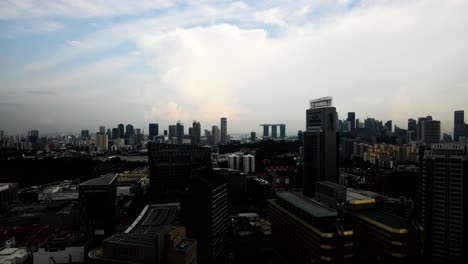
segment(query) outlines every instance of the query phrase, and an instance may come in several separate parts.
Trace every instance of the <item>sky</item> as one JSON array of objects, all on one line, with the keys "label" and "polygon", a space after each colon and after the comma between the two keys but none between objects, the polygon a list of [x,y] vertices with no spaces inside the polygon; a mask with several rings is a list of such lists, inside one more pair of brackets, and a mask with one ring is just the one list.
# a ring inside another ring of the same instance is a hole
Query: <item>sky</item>
[{"label": "sky", "polygon": [[305,128],[305,113],[310,99],[332,95],[340,119],[345,119],[348,111],[353,111],[360,120],[371,117],[384,121],[391,119],[398,126],[406,129],[407,119],[430,115],[442,122],[442,132],[453,132],[453,110],[468,110],[468,0],[266,0],[262,1],[144,0],[138,1],[116,0],[2,0],[0,6],[0,129],[7,133],[25,133],[33,128],[45,132],[78,132],[82,129],[98,130],[98,126],[115,127],[120,123],[130,123],[147,131],[148,122],[160,123],[160,131],[180,120],[189,128],[193,120],[201,121],[202,130],[220,124],[219,117],[228,117],[228,133],[261,131],[260,123],[286,123],[288,135]]}]

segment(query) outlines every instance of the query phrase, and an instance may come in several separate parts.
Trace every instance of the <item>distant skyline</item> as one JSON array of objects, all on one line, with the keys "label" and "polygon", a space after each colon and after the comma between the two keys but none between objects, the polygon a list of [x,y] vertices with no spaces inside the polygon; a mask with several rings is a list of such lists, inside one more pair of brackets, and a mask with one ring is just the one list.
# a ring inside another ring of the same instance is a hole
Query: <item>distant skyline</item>
[{"label": "distant skyline", "polygon": [[7,134],[23,133],[36,128],[43,133],[60,132],[78,132],[82,129],[98,130],[100,124],[113,129],[118,123],[131,124],[148,132],[148,123],[160,123],[160,132],[180,120],[188,127],[195,120],[200,121],[203,129],[220,124],[219,117],[228,117],[228,133],[261,132],[260,123],[286,123],[288,135],[304,128],[309,99],[332,95],[340,119],[345,119],[348,112],[356,112],[356,118],[372,117],[382,121],[393,120],[394,125],[406,128],[407,119],[430,115],[442,122],[442,133],[453,133],[454,110],[468,110],[468,15],[468,0],[391,0],[235,1],[124,0],[104,1],[80,0],[71,1],[17,0],[0,2],[0,113],[0,129]]}]

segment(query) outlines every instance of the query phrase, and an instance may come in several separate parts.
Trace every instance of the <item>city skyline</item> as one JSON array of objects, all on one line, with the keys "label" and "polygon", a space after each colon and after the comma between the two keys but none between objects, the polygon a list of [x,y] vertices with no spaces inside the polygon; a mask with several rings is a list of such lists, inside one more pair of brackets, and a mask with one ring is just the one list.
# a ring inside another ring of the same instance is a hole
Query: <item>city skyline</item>
[{"label": "city skyline", "polygon": [[374,117],[379,120],[392,120],[395,125],[404,128],[407,119],[430,115],[442,123],[442,132],[453,134],[453,110],[465,110],[468,87],[467,61],[468,37],[465,33],[468,5],[465,1],[329,1],[210,2],[146,1],[131,3],[124,1],[100,2],[84,1],[68,2],[42,1],[6,2],[0,3],[0,48],[2,72],[0,76],[0,128],[9,134],[35,129],[48,133],[57,131],[68,132],[105,125],[129,123],[146,128],[148,123],[157,122],[163,127],[181,120],[186,126],[196,119],[206,128],[219,124],[219,117],[226,116],[229,120],[229,132],[261,132],[258,123],[287,123],[287,135],[303,128],[302,111],[307,103],[303,100],[328,95],[333,96],[341,119],[345,119],[347,112],[356,112],[356,118]]}]

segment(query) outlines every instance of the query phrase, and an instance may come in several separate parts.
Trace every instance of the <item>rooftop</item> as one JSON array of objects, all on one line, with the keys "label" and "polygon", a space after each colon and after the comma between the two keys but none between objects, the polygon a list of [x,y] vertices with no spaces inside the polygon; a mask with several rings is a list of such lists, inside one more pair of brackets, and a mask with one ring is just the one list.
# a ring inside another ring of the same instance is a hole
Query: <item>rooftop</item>
[{"label": "rooftop", "polygon": [[110,173],[108,174],[106,174],[97,178],[92,179],[87,181],[80,184],[81,186],[86,185],[109,185],[111,184],[117,179],[118,175],[119,174]]},{"label": "rooftop", "polygon": [[354,216],[362,219],[370,223],[378,226],[390,232],[399,234],[408,233],[407,224],[404,218],[399,217],[379,210],[367,210],[365,211],[360,211],[356,213],[353,213]]},{"label": "rooftop", "polygon": [[332,97],[321,97],[323,98],[319,98],[311,100],[310,101],[310,109],[317,109],[327,107],[331,107],[332,105]]},{"label": "rooftop", "polygon": [[293,192],[277,192],[276,195],[281,199],[303,210],[311,215],[315,217],[337,217],[337,211],[322,204],[312,199],[306,197],[300,194]]}]

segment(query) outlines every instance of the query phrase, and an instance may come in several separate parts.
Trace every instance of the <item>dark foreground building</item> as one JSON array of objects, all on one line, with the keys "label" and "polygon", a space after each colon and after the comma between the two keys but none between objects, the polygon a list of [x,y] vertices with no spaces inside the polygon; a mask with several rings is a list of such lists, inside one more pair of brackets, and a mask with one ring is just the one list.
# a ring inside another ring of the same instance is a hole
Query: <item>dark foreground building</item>
[{"label": "dark foreground building", "polygon": [[210,166],[211,162],[210,153],[210,149],[208,148],[189,145],[161,144],[157,143],[149,143],[148,146],[150,175],[151,195],[153,201],[160,203],[176,202],[180,202],[181,194],[186,188],[192,172],[194,169],[206,166]]},{"label": "dark foreground building", "polygon": [[228,228],[228,188],[226,182],[219,172],[207,167],[196,170],[193,177],[190,181],[189,190],[185,195],[181,205],[183,225],[187,226],[187,236],[197,240],[198,252],[198,262],[203,264],[216,262],[220,263],[220,259],[225,251],[228,240],[227,234]]}]

